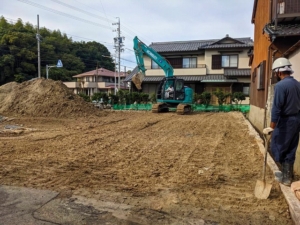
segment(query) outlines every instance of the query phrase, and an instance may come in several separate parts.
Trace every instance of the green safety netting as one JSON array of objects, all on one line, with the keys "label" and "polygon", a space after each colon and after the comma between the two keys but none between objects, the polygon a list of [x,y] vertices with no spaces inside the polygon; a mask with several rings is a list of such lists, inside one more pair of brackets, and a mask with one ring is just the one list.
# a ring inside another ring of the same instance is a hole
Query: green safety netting
[{"label": "green safety netting", "polygon": [[[243,104],[237,105],[234,104],[230,105],[224,105],[220,106],[216,105],[209,105],[207,106],[199,104],[192,104],[192,107],[193,111],[200,112],[218,112],[223,111],[221,112],[240,111],[244,113],[245,113],[249,112],[250,108],[250,105],[241,105]],[[114,104],[113,106],[113,110],[139,110],[150,111],[152,108],[152,104]]]}]

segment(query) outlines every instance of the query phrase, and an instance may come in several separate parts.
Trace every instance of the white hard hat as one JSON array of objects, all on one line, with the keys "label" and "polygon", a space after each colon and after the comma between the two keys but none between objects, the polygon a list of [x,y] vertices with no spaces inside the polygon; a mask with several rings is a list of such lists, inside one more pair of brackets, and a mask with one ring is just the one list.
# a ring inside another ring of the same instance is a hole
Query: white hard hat
[{"label": "white hard hat", "polygon": [[272,70],[283,67],[288,66],[288,67],[292,65],[288,59],[281,57],[282,58],[277,58],[274,62],[273,61]]}]

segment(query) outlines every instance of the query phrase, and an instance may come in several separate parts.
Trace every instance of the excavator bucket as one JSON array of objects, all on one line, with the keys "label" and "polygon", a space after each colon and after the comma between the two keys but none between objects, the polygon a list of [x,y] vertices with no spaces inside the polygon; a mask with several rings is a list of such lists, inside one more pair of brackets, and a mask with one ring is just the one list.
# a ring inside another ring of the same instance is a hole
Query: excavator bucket
[{"label": "excavator bucket", "polygon": [[135,85],[138,90],[141,90],[142,88],[141,86],[144,76],[142,73],[138,73],[134,75],[133,74],[132,81]]}]

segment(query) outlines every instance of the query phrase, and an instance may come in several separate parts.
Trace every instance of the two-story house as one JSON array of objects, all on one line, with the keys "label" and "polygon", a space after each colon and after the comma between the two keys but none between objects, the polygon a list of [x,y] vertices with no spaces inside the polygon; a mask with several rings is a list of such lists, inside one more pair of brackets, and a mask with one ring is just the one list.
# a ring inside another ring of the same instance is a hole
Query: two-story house
[{"label": "two-story house", "polygon": [[70,82],[64,82],[65,85],[70,89],[72,89],[75,94],[81,93],[85,93],[86,95],[91,96],[95,93],[102,92],[104,92],[108,94],[114,94],[116,89],[117,90],[119,86],[121,90],[122,89],[129,89],[124,85],[123,81],[126,77],[126,73],[122,72],[118,73],[118,72],[111,71],[104,68],[98,68],[98,69],[86,72],[81,74],[75,75],[72,77],[76,78],[76,81]]},{"label": "two-story house", "polygon": [[[228,34],[224,38],[220,39],[185,41],[163,42],[155,42],[148,46],[152,48],[167,60],[174,69],[174,75],[184,79],[186,84],[194,90],[194,92],[200,94],[205,91],[213,93],[218,88],[229,93],[238,92],[242,92],[249,96],[250,77],[249,54],[253,46],[253,42],[250,37],[244,38],[231,38]],[[152,60],[148,56],[144,55],[144,63],[147,70],[142,85],[143,92],[150,93],[155,93],[160,80],[164,78],[164,71]],[[125,78],[125,82],[130,82],[133,75],[138,72],[138,68],[135,68],[130,75]],[[216,104],[217,99],[213,95],[211,104]],[[249,98],[242,103],[246,104]],[[134,87],[134,83],[130,86]]]}]

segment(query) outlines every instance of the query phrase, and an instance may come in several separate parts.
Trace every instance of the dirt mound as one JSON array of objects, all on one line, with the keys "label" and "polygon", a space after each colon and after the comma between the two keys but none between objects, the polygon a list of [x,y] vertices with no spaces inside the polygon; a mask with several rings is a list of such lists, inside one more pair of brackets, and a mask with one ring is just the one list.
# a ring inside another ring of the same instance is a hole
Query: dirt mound
[{"label": "dirt mound", "polygon": [[11,115],[21,115],[41,117],[45,116],[60,117],[77,117],[94,115],[99,116],[104,115],[105,113],[96,108],[91,104],[83,100],[82,98],[75,94],[60,81],[47,80],[42,78],[20,83],[13,82],[0,86],[0,113]]}]

